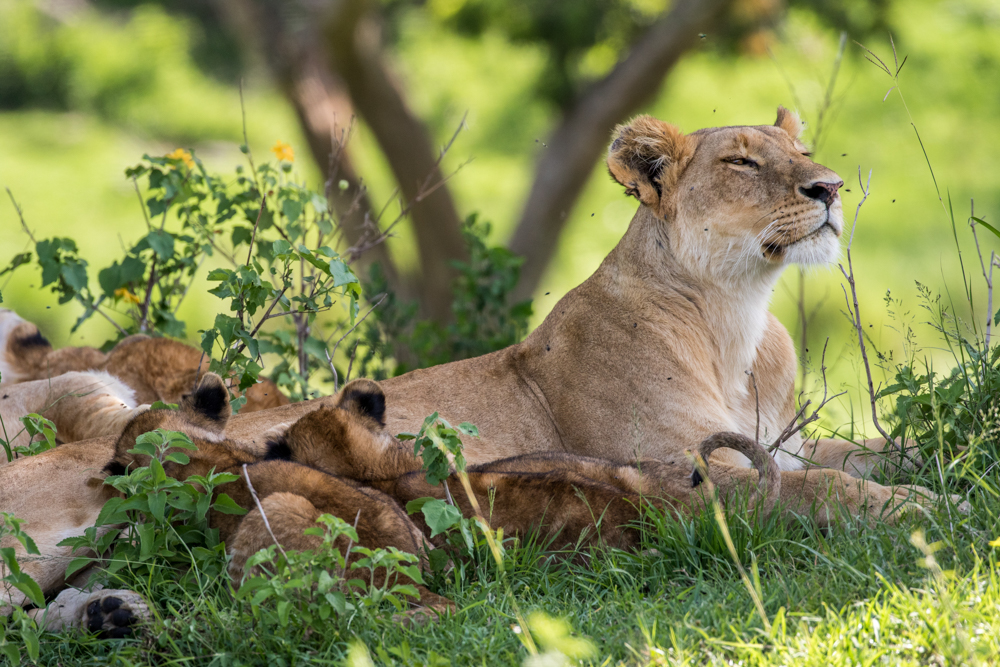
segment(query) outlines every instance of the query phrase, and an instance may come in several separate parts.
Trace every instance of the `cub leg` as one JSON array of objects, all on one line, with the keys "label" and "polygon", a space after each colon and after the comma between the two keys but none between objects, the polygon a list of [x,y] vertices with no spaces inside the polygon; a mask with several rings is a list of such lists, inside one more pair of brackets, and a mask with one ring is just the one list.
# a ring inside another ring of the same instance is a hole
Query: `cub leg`
[{"label": "cub leg", "polygon": [[[341,507],[333,508],[318,506],[305,497],[289,492],[278,492],[267,496],[261,502],[262,514],[256,507],[245,515],[230,543],[229,549],[233,557],[229,570],[234,581],[259,572],[245,572],[247,559],[256,552],[273,544],[272,533],[282,547],[291,550],[315,550],[322,547],[322,537],[304,534],[305,529],[317,526],[316,521],[321,514],[332,513],[353,524],[353,517],[348,517]],[[361,515],[377,515],[366,519],[364,525],[358,515],[359,544],[371,548],[382,548],[393,546],[410,553],[414,551],[412,538],[417,529],[412,526],[401,531],[392,529],[396,512],[389,517],[383,516],[385,510],[377,501],[360,508]],[[432,592],[403,575],[397,575],[397,583],[414,584],[420,594],[419,606],[440,612],[455,607],[452,602]],[[348,571],[350,578],[357,576],[368,581],[370,585],[380,587],[385,584],[386,570],[381,568],[375,571],[373,579],[368,571]],[[342,553],[349,548],[349,539],[341,535],[333,543]],[[386,531],[373,536],[366,526],[378,524]],[[361,557],[353,554],[347,561],[348,568]],[[270,528],[270,534],[264,520],[264,515]]]}]

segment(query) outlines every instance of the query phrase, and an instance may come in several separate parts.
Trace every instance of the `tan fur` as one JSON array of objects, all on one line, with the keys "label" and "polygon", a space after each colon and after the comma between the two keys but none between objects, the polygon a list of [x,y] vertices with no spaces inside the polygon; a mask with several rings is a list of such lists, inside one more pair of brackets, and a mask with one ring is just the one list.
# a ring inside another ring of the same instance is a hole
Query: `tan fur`
[{"label": "tan fur", "polygon": [[[120,379],[133,389],[140,403],[166,402],[177,403],[183,395],[193,390],[199,378],[208,371],[209,361],[200,350],[171,339],[136,335],[123,339],[107,354],[91,347],[73,347],[54,350],[35,325],[23,320],[10,310],[0,309],[0,380],[4,385],[54,377],[70,371],[103,370]],[[285,405],[290,402],[271,380],[263,380],[247,390],[247,402],[242,411],[251,412]]]},{"label": "tan fur", "polygon": [[[643,458],[667,459],[693,447],[712,433],[728,431],[754,437],[756,426],[755,398],[748,372],[753,372],[758,385],[762,442],[771,442],[794,416],[795,351],[786,329],[766,310],[772,289],[783,268],[791,262],[822,263],[836,258],[842,223],[838,175],[807,158],[791,113],[781,110],[777,126],[713,128],[685,135],[665,123],[644,116],[619,129],[608,155],[609,170],[641,203],[623,239],[591,278],[565,296],[526,341],[492,354],[409,373],[383,382],[388,401],[387,428],[392,433],[416,430],[424,416],[436,410],[453,423],[469,421],[478,425],[483,438],[471,444],[465,455],[475,464],[532,452],[557,451],[628,462]],[[826,439],[806,449],[798,437],[786,442],[776,458],[783,471],[800,470],[810,464],[798,457],[808,454],[820,465],[836,465],[856,474],[869,470],[868,464],[852,465],[862,452],[855,444]],[[726,449],[715,454],[716,463],[742,469],[748,461]],[[816,186],[828,193],[828,203],[802,193]],[[885,443],[877,438],[863,444],[879,452]],[[734,163],[751,159],[757,166]]]},{"label": "tan fur", "polygon": [[[178,479],[207,474],[212,470],[236,474],[240,479],[217,488],[250,513],[248,517],[211,511],[209,515],[210,526],[219,530],[220,539],[226,542],[234,556],[229,571],[239,580],[248,556],[274,542],[256,507],[247,476],[264,509],[275,537],[284,548],[297,550],[314,549],[321,545],[321,537],[302,534],[306,528],[314,527],[320,514],[330,513],[354,525],[359,537],[358,544],[367,548],[394,547],[411,554],[423,554],[424,543],[421,534],[397,503],[376,489],[290,461],[280,460],[261,460],[222,436],[230,412],[228,395],[221,379],[212,373],[205,375],[195,391],[183,398],[178,411],[156,410],[141,414],[127,426],[115,445],[112,472],[148,464],[148,456],[130,453],[139,435],[160,428],[182,431],[189,435],[198,448],[197,452],[186,452],[191,460],[186,464],[164,463],[165,473]],[[339,394],[338,409],[347,422],[356,422],[357,429],[348,429],[347,437],[370,430],[372,421],[359,412],[351,400],[357,383],[351,383]],[[418,586],[423,606],[449,605],[443,599]],[[385,576],[384,570],[377,570],[374,584],[381,585]],[[400,577],[400,583],[413,583],[408,577]],[[365,580],[369,575],[359,571],[358,576]],[[339,548],[346,549],[348,541],[344,539]],[[349,558],[348,564],[359,557],[355,555]]]},{"label": "tan fur", "polygon": [[[511,536],[535,532],[544,543],[558,548],[574,544],[604,543],[622,547],[636,547],[639,539],[636,524],[648,504],[686,514],[704,508],[706,488],[693,473],[689,451],[665,458],[623,463],[563,453],[550,452],[523,455],[472,466],[467,470],[471,487],[492,526]],[[707,460],[716,449],[727,448],[741,452],[753,461],[754,469],[711,466],[709,475],[725,501],[750,494],[746,505],[767,516],[778,503],[786,513],[815,515],[819,526],[829,525],[837,515],[837,506],[844,505],[867,520],[894,519],[909,495],[911,489],[890,489],[853,480],[845,483],[841,472],[817,470],[781,473],[763,448],[740,434],[722,433],[707,437],[696,449]],[[369,422],[358,422],[338,407],[323,407],[299,419],[272,447],[294,461],[378,488],[403,504],[421,497],[445,498],[444,487],[428,485],[410,443],[388,438]],[[455,501],[467,517],[474,513],[460,477],[454,473],[446,482]],[[429,533],[418,514],[414,519]],[[368,438],[359,430],[365,428],[371,431]],[[763,483],[758,471],[766,471]],[[932,497],[924,488],[918,491]]]},{"label": "tan fur", "polygon": [[[57,438],[60,443],[73,442],[118,433],[131,418],[147,406],[136,407],[134,392],[106,373],[98,372],[71,372],[46,380],[39,380],[0,386],[0,437],[8,441],[11,448],[27,445],[30,438],[19,419],[33,412],[53,421],[57,431]],[[7,464],[6,457],[0,452],[0,466]]]},{"label": "tan fur", "polygon": [[[717,432],[731,432],[753,439],[757,414],[748,370],[758,382],[762,442],[770,442],[793,417],[796,359],[789,334],[767,310],[771,289],[787,263],[826,263],[836,257],[842,224],[838,175],[807,158],[790,113],[780,110],[776,126],[710,128],[686,135],[666,124],[644,116],[619,130],[609,153],[609,170],[641,203],[625,235],[594,275],[559,301],[545,321],[521,343],[488,355],[413,372],[382,382],[388,406],[384,428],[389,434],[417,431],[426,415],[436,411],[453,423],[473,422],[483,436],[467,443],[466,456],[473,467],[524,455],[545,455],[531,462],[534,471],[547,460],[569,478],[576,474],[622,492],[609,478],[635,479],[643,460],[680,467],[685,452]],[[86,470],[101,469],[113,452],[113,440],[107,438],[62,448],[0,468],[0,507],[28,520],[28,533],[44,535],[48,547],[54,535],[92,525],[103,501],[100,481],[89,486]],[[807,444],[794,437],[775,456],[781,470],[780,499],[787,507],[812,512],[820,523],[832,520],[838,503],[851,515],[879,517],[911,492],[860,481],[839,470],[815,468],[795,457],[806,455],[817,465],[836,465],[856,474],[871,470],[870,460],[856,445],[832,439]],[[251,456],[262,456],[268,448],[263,435],[277,425],[295,421],[322,406],[337,408],[337,398],[325,398],[233,417],[226,427],[227,442],[239,442]],[[748,488],[758,479],[746,456],[724,448],[711,455],[711,478],[721,488]],[[565,472],[568,455],[614,461],[620,472]],[[353,464],[373,475],[385,464],[366,454]],[[476,494],[507,472],[476,468],[483,481]],[[379,438],[356,440],[366,452],[379,453]],[[807,195],[819,182],[830,196],[827,203]],[[397,456],[405,463],[405,451],[391,442],[382,454]],[[881,451],[883,440],[865,441],[869,451]],[[14,329],[0,316],[0,338]],[[0,358],[0,372],[8,373],[9,356]],[[51,557],[66,558],[67,554],[50,549]]]}]

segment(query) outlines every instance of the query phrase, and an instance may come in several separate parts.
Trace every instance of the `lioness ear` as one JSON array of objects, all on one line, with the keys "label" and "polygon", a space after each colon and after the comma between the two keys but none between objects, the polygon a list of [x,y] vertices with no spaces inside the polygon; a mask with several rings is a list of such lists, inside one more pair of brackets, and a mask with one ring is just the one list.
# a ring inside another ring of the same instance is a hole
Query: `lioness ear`
[{"label": "lioness ear", "polygon": [[676,127],[646,115],[636,117],[628,124],[618,126],[615,131],[615,138],[609,148],[607,159],[608,168],[613,178],[626,188],[626,193],[635,197],[654,210],[659,210],[662,195],[673,187],[683,168],[693,153],[693,142],[679,131]]},{"label": "lioness ear", "polygon": [[385,425],[384,419],[386,410],[385,395],[378,383],[367,379],[356,379],[347,384],[342,391],[337,401],[337,407],[353,413],[373,419],[381,426]]},{"label": "lioness ear", "polygon": [[797,114],[779,105],[777,111],[777,118],[773,126],[783,129],[794,140],[799,139],[803,129],[803,125]]},{"label": "lioness ear", "polygon": [[187,417],[200,421],[198,417],[203,419],[215,430],[222,431],[231,414],[231,409],[228,392],[222,379],[214,373],[207,373],[202,378],[196,389],[191,393],[183,396],[179,407],[181,412],[186,413]]}]

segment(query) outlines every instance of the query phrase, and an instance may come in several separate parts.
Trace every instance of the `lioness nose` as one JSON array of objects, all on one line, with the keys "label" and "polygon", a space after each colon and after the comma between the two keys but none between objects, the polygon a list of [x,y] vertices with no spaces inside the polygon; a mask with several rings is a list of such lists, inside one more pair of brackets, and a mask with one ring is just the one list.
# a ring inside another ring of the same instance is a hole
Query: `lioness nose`
[{"label": "lioness nose", "polygon": [[799,187],[800,193],[809,198],[820,201],[829,206],[839,189],[844,184],[841,179],[836,182],[826,182],[818,181],[814,182],[807,187]]}]

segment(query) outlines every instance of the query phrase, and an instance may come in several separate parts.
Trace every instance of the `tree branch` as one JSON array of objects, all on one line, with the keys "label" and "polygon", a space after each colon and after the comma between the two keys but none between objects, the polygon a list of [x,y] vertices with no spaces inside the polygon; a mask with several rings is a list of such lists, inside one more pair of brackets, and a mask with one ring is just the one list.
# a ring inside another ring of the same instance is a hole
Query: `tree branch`
[{"label": "tree branch", "polygon": [[366,0],[345,0],[314,20],[322,27],[331,67],[343,80],[357,110],[372,131],[393,172],[405,201],[413,202],[422,195],[422,201],[410,211],[421,262],[421,274],[418,291],[423,316],[442,321],[450,319],[451,285],[454,274],[451,261],[466,259],[466,250],[460,231],[460,219],[448,189],[441,187],[430,193],[422,192],[424,184],[443,180],[438,163],[438,152],[433,149],[427,128],[408,107],[382,56],[378,22],[371,3]]},{"label": "tree branch", "polygon": [[669,13],[656,22],[634,45],[628,55],[603,79],[592,85],[571,108],[558,128],[551,134],[534,170],[535,178],[517,228],[509,244],[510,251],[525,257],[518,286],[512,298],[514,302],[531,297],[556,249],[558,240],[578,197],[605,147],[615,125],[653,99],[666,75],[684,54],[696,43],[699,34],[708,31],[717,21],[733,0],[677,0]]}]

